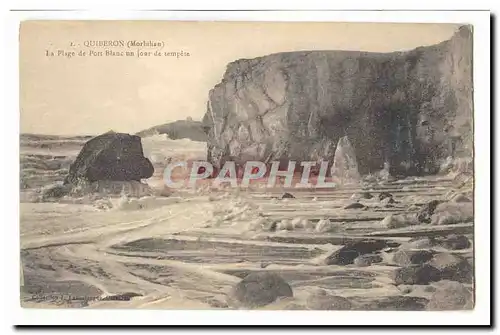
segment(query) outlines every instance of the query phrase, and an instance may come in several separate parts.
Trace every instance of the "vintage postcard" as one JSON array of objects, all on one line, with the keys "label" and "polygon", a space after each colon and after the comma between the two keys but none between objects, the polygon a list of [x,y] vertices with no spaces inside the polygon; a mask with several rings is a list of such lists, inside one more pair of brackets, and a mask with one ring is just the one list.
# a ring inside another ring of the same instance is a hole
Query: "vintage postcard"
[{"label": "vintage postcard", "polygon": [[20,24],[20,297],[23,308],[238,309],[281,310],[438,310],[473,310],[475,303],[474,251],[473,82],[473,24],[300,22],[89,21],[27,20]]}]

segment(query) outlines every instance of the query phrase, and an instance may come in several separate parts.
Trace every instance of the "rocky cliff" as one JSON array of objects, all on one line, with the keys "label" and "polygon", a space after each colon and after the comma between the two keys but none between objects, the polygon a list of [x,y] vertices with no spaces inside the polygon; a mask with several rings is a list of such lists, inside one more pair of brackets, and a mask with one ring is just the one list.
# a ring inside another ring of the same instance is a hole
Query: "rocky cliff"
[{"label": "rocky cliff", "polygon": [[360,172],[364,174],[382,169],[386,162],[393,173],[418,174],[435,172],[441,160],[449,156],[460,157],[472,155],[472,38],[471,26],[462,26],[451,39],[430,47],[420,47],[407,52],[377,53],[350,51],[314,51],[279,53],[253,59],[241,59],[229,64],[221,82],[210,91],[203,126],[208,136],[208,159],[217,167],[229,159],[243,162],[248,160],[273,161],[333,160],[337,142],[346,135],[355,149]]}]

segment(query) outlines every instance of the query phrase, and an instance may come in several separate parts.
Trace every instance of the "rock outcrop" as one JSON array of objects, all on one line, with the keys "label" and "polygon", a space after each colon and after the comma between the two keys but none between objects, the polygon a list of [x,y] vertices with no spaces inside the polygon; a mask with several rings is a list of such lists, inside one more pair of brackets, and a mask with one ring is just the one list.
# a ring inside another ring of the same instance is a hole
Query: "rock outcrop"
[{"label": "rock outcrop", "polygon": [[116,181],[139,181],[153,176],[154,168],[150,161],[144,156],[140,137],[122,133],[109,132],[98,136],[86,142],[76,159],[71,165],[67,176],[64,181],[64,184],[76,184],[81,181],[92,182],[105,180]]},{"label": "rock outcrop", "polygon": [[442,161],[449,157],[472,156],[472,27],[462,26],[451,39],[433,46],[421,47],[406,52],[376,53],[352,51],[311,51],[279,53],[253,59],[241,59],[229,64],[221,82],[210,91],[203,126],[208,136],[208,159],[218,168],[227,160],[242,162],[250,160],[269,161],[310,161],[327,160],[332,163],[339,138],[347,136],[354,149],[360,174],[378,171],[389,165],[392,174],[420,174],[437,172]]}]

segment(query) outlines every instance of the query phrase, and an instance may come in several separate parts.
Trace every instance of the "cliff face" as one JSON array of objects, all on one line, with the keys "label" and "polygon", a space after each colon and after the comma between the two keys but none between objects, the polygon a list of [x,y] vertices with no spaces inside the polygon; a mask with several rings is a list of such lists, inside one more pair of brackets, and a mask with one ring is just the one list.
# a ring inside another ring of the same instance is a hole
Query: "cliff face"
[{"label": "cliff face", "polygon": [[408,52],[378,53],[347,51],[318,51],[281,53],[253,59],[242,59],[229,64],[221,82],[210,91],[203,126],[208,136],[208,159],[216,166],[221,166],[225,160],[296,161],[327,160],[332,162],[339,137],[347,136],[355,149],[360,172],[367,173],[382,169],[386,161],[393,172],[408,174],[433,173],[441,160],[448,156],[459,157],[472,156],[472,34],[469,27],[464,26],[449,40],[430,47],[421,47]]}]

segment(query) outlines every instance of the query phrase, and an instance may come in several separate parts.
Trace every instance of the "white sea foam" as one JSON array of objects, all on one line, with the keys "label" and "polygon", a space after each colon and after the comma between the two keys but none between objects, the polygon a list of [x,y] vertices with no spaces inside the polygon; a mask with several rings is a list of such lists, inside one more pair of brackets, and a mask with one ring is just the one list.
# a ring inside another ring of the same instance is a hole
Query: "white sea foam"
[{"label": "white sea foam", "polygon": [[175,140],[169,139],[166,134],[159,135],[158,134],[142,138],[142,143],[144,155],[151,160],[153,164],[159,164],[173,159],[176,160],[185,160],[206,159],[206,143],[194,141],[187,139],[181,139]]}]

